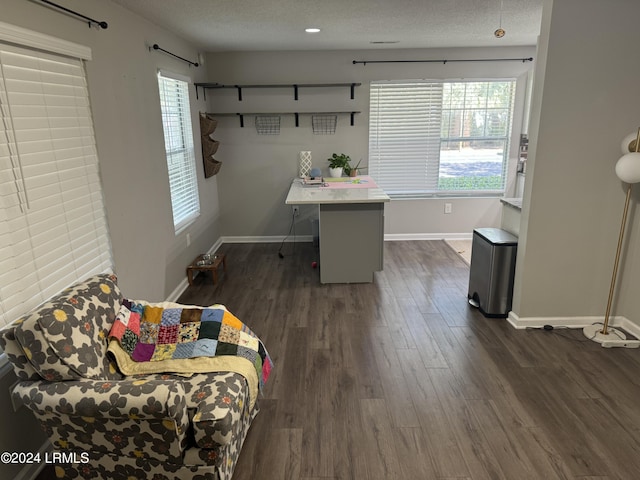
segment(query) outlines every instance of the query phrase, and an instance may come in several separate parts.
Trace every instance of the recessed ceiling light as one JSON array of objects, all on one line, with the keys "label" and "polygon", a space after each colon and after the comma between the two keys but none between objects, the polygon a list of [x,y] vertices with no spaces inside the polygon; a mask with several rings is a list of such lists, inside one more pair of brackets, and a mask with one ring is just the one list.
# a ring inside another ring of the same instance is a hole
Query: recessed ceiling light
[{"label": "recessed ceiling light", "polygon": [[307,33],[317,33],[321,31],[319,28],[313,27],[311,28],[306,28],[305,31]]}]

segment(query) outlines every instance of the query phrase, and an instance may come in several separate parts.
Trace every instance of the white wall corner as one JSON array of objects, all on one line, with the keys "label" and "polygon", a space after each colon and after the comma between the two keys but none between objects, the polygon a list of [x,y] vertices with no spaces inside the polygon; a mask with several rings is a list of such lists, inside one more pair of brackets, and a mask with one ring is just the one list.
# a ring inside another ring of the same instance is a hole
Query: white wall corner
[{"label": "white wall corner", "polygon": [[189,286],[188,281],[186,276],[174,290],[174,291],[170,293],[168,297],[164,301],[171,302],[177,302],[179,298]]}]

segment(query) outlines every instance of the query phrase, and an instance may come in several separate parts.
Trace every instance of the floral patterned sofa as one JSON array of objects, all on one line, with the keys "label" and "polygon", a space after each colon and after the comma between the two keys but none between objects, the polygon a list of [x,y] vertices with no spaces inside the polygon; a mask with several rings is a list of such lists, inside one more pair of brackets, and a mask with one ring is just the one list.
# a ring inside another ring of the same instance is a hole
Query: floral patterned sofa
[{"label": "floral patterned sofa", "polygon": [[113,275],[98,275],[72,287],[0,331],[0,344],[11,362],[19,380],[13,391],[14,399],[29,408],[40,422],[57,453],[56,474],[58,478],[111,479],[140,478],[158,480],[172,479],[223,480],[231,478],[242,445],[250,425],[258,410],[257,404],[251,409],[247,381],[240,374],[227,372],[196,374],[191,377],[159,374],[140,377],[123,377],[107,353],[108,334],[123,299]]}]

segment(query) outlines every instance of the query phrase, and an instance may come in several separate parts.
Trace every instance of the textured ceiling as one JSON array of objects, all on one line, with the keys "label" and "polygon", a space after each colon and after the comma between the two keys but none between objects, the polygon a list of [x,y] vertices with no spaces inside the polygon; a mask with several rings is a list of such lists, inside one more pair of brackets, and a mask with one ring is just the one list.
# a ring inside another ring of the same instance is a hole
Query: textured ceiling
[{"label": "textured ceiling", "polygon": [[[329,50],[383,48],[422,48],[536,45],[540,27],[543,0],[111,0],[157,24],[172,31],[207,51],[306,50]],[[306,34],[303,29],[310,26],[319,27],[322,31],[316,34]],[[501,24],[506,33],[502,39],[496,38],[493,33]],[[398,42],[390,44],[379,44],[370,42]]]}]

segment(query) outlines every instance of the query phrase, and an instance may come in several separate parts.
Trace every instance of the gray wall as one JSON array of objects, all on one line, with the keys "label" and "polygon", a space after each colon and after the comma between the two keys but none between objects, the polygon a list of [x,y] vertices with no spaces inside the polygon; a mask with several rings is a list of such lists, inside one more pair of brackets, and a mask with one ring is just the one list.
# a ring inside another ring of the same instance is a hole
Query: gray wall
[{"label": "gray wall", "polygon": [[[179,236],[174,235],[156,73],[159,68],[190,76],[195,81],[206,80],[205,68],[190,68],[187,64],[162,53],[148,50],[148,46],[157,43],[164,48],[186,58],[197,59],[198,49],[175,36],[111,2],[98,0],[66,1],[65,6],[109,22],[106,31],[88,27],[86,23],[35,2],[20,0],[2,0],[2,21],[84,45],[92,49],[93,59],[87,63],[88,83],[90,92],[101,172],[116,269],[120,285],[127,296],[155,301],[162,301],[185,279],[185,267],[199,252],[208,250],[220,236],[217,178],[204,180],[199,137],[198,112],[205,110],[204,101],[197,102],[192,94],[192,110],[202,215],[193,225]],[[192,236],[191,246],[187,248],[186,233]]]},{"label": "gray wall", "polygon": [[[572,0],[552,1],[545,1],[544,17],[538,53],[542,68],[538,68],[532,110],[530,159],[528,167],[517,267],[513,311],[521,317],[564,317],[599,316],[604,315],[625,193],[624,186],[614,173],[615,163],[621,155],[620,144],[623,137],[640,126],[637,92],[640,64],[629,59],[636,58],[640,35],[637,23],[640,13],[640,4],[627,0]],[[634,288],[640,278],[638,226],[630,231],[621,273],[622,291],[613,313],[638,322],[637,293]],[[631,215],[632,223],[638,224],[638,211],[634,208]]]},{"label": "gray wall", "polygon": [[[291,117],[283,121],[283,132],[278,138],[258,137],[248,121],[246,129],[239,129],[235,119],[224,119],[215,135],[222,143],[217,157],[224,162],[220,175],[204,181],[196,134],[202,215],[190,231],[194,243],[187,249],[185,235],[173,236],[155,72],[160,67],[191,75],[198,81],[267,83],[357,81],[388,79],[523,75],[528,64],[420,64],[401,69],[397,66],[351,65],[353,59],[390,58],[388,52],[249,53],[208,55],[206,69],[189,69],[185,64],[146,48],[147,44],[157,43],[188,58],[196,58],[195,47],[109,2],[94,0],[70,0],[64,4],[110,22],[109,29],[101,32],[31,1],[2,0],[2,20],[92,47],[94,59],[88,63],[89,84],[110,227],[117,270],[123,290],[130,296],[155,300],[163,299],[184,279],[184,267],[195,254],[211,246],[221,235],[283,235],[288,228],[289,211],[283,204],[289,178],[296,174],[298,151],[310,149],[321,166],[333,151],[343,151],[355,158],[366,157],[366,113],[358,116],[354,127],[345,126],[343,117],[336,136],[312,136],[306,117],[299,129],[293,129]],[[633,61],[640,39],[640,4],[627,0],[567,0],[546,2],[531,126],[531,148],[518,259],[514,310],[520,317],[603,315],[625,190],[613,172],[621,138],[640,125],[636,95],[640,66]],[[496,222],[500,215],[497,200],[455,199],[451,218],[443,218],[440,200],[392,202],[387,213],[387,233],[469,232],[478,223]],[[640,282],[640,227],[633,227],[629,234],[616,313],[636,321],[639,315],[634,286]],[[304,107],[342,109],[347,105],[366,112],[366,85],[358,89],[354,103],[341,93],[312,92]],[[462,56],[538,56],[531,48],[516,49],[468,49],[457,52]],[[193,103],[194,118],[199,110],[238,109],[235,100],[217,95]],[[293,108],[287,96],[271,92],[264,98],[256,97],[250,108]],[[447,51],[393,52],[393,58],[439,57]],[[6,412],[0,442],[11,442],[16,433]],[[631,222],[638,226],[640,211],[632,209]],[[0,409],[10,411],[3,402]]]},{"label": "gray wall", "polygon": [[[97,0],[67,1],[65,6],[107,21],[110,27],[103,31],[88,28],[86,23],[52,10],[37,3],[23,0],[2,0],[0,19],[5,22],[87,46],[92,49],[93,59],[86,63],[99,159],[115,262],[115,270],[119,277],[119,283],[126,296],[154,301],[164,300],[185,278],[185,267],[199,252],[208,250],[221,234],[218,227],[219,203],[216,178],[204,180],[199,138],[198,111],[205,111],[204,101],[197,102],[192,98],[192,109],[202,214],[196,223],[178,237],[174,234],[156,74],[158,67],[191,76],[201,82],[206,76],[204,69],[189,69],[186,64],[158,52],[149,52],[147,45],[155,43],[182,56],[195,59],[198,53],[195,48],[169,33],[109,2]],[[0,375],[0,409],[3,418],[0,433],[0,451],[36,452],[46,438],[31,415],[24,407],[14,414],[7,391],[15,378],[13,374]],[[14,478],[22,466],[0,465],[0,478]],[[191,233],[192,243],[188,248],[186,244],[185,233]]]},{"label": "gray wall", "polygon": [[[373,80],[518,77],[517,108],[515,113],[511,157],[517,157],[517,145],[521,128],[528,72],[534,64],[521,62],[390,64],[353,65],[352,60],[397,59],[510,58],[530,57],[536,52],[534,47],[504,48],[338,51],[302,52],[253,52],[211,53],[207,55],[208,81],[226,84],[271,84],[360,82],[362,86],[356,88],[355,99],[350,101],[348,89],[301,89],[298,101],[293,100],[293,90],[244,89],[242,102],[238,102],[235,90],[208,90],[208,112],[362,111],[355,118],[355,126],[350,126],[348,117],[339,117],[336,135],[313,135],[310,116],[300,116],[300,127],[296,128],[292,116],[281,116],[281,134],[276,136],[257,135],[253,117],[245,117],[245,128],[240,128],[238,118],[219,117],[220,123],[214,136],[221,144],[216,157],[223,162],[220,178],[220,202],[225,236],[272,236],[285,235],[290,227],[291,211],[284,203],[291,179],[297,174],[298,156],[301,150],[311,150],[314,165],[326,171],[328,158],[333,152],[349,154],[356,162],[360,159],[366,164],[368,151],[368,83]],[[499,226],[501,207],[497,198],[453,198],[449,199],[401,200],[386,205],[385,230],[387,234],[449,236],[462,233],[470,234],[477,226]],[[314,208],[302,208],[297,233],[310,233],[310,222],[306,219],[314,214]],[[444,214],[444,201],[453,203],[453,214]],[[508,177],[512,183],[515,177],[515,161]]]}]

